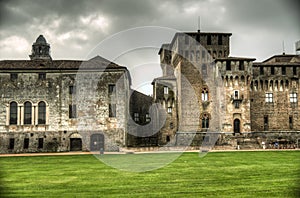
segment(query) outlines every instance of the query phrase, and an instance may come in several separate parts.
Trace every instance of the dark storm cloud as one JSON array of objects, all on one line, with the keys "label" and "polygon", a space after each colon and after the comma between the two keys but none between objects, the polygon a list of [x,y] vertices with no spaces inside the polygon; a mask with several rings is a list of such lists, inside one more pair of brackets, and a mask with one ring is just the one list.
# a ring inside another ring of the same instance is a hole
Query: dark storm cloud
[{"label": "dark storm cloud", "polygon": [[[292,44],[300,37],[299,12],[299,3],[294,0],[208,0],[201,1],[197,0],[170,0],[166,1],[150,0],[146,1],[136,0],[104,0],[100,1],[92,0],[81,1],[77,0],[67,0],[63,1],[53,0],[13,0],[9,1],[0,1],[0,58],[24,58],[30,50],[30,46],[39,34],[44,34],[51,45],[54,58],[84,58],[85,54],[99,42],[109,36],[125,29],[150,25],[171,27],[183,31],[195,31],[198,25],[197,18],[201,15],[201,31],[219,31],[232,32],[232,49],[233,55],[254,56],[260,59],[278,52],[283,39],[285,40],[288,50],[293,53]],[[14,53],[15,45],[21,42],[25,46]],[[9,42],[19,40],[9,46]]]}]

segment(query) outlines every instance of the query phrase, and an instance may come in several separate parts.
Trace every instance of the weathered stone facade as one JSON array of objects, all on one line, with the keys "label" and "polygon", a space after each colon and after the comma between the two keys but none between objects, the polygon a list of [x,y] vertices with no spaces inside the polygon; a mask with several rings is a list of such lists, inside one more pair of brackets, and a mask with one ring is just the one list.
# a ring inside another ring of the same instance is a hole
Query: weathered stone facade
[{"label": "weathered stone facade", "polygon": [[33,47],[32,55],[30,55],[31,60],[3,61],[0,62],[0,81],[1,85],[0,92],[1,97],[0,106],[0,153],[35,152],[91,150],[118,150],[118,148],[126,146],[127,121],[129,113],[130,75],[127,69],[98,56],[88,61],[58,60],[52,60],[49,51],[50,46],[43,36],[39,36]]},{"label": "weathered stone facade", "polygon": [[[232,34],[224,33],[205,33],[199,32],[177,33],[170,44],[163,44],[159,52],[163,76],[154,80],[154,101],[162,104],[168,113],[168,102],[169,98],[161,93],[162,87],[169,87],[172,91],[172,108],[175,110],[161,130],[161,138],[172,135],[174,146],[186,145],[197,146],[201,145],[206,135],[215,132],[219,133],[218,146],[235,148],[238,144],[241,148],[262,148],[262,144],[271,149],[277,141],[282,148],[295,148],[300,139],[299,116],[299,90],[300,60],[299,55],[281,55],[272,57],[261,63],[253,63],[255,58],[229,57],[229,39]],[[174,123],[175,129],[169,129],[170,122]]]}]

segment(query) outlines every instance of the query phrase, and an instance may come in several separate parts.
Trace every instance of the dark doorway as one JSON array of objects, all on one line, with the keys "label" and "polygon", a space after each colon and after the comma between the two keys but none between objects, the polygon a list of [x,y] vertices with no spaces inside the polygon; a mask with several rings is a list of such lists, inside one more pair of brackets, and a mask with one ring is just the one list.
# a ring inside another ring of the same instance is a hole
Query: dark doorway
[{"label": "dark doorway", "polygon": [[236,133],[240,133],[240,120],[239,119],[235,119],[234,122],[234,131],[235,135]]},{"label": "dark doorway", "polygon": [[82,142],[81,138],[70,138],[70,151],[81,151],[82,149]]},{"label": "dark doorway", "polygon": [[93,151],[99,151],[101,150],[99,149],[104,150],[104,135],[102,134],[93,134],[92,136],[91,134],[90,143],[90,150]]}]

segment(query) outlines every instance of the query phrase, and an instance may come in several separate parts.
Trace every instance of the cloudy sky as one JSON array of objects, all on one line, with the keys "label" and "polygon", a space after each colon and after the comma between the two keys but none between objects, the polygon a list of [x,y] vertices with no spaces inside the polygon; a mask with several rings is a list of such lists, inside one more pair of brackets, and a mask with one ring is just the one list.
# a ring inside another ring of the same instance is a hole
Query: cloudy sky
[{"label": "cloudy sky", "polygon": [[[295,53],[295,42],[300,39],[300,27],[299,23],[300,13],[300,7],[296,0],[175,0],[160,1],[156,0],[102,0],[92,1],[66,0],[62,1],[52,0],[1,0],[0,5],[0,60],[9,59],[29,59],[32,44],[41,33],[51,45],[51,54],[53,59],[85,59],[92,50],[102,41],[119,32],[132,28],[144,26],[160,26],[175,29],[181,31],[196,31],[198,27],[198,16],[201,16],[201,31],[210,32],[231,32],[231,56],[253,57],[261,61],[275,54],[281,54],[283,49],[283,40],[286,53]],[[171,35],[164,37],[166,42],[171,41]],[[118,63],[124,65],[129,63],[120,59]],[[154,57],[157,62],[159,57]]]}]

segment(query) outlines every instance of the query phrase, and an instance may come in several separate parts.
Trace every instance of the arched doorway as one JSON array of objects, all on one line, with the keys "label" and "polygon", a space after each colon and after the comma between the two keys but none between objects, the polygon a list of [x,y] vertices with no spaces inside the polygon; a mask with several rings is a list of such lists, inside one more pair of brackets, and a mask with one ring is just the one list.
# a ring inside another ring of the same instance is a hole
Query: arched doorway
[{"label": "arched doorway", "polygon": [[92,134],[90,138],[90,151],[100,151],[100,150],[104,151],[104,135],[100,133],[98,134]]},{"label": "arched doorway", "polygon": [[235,119],[234,122],[234,131],[235,135],[236,133],[240,133],[240,120],[239,119]]},{"label": "arched doorway", "polygon": [[82,151],[82,142],[81,135],[77,133],[73,133],[70,137],[70,151]]}]

